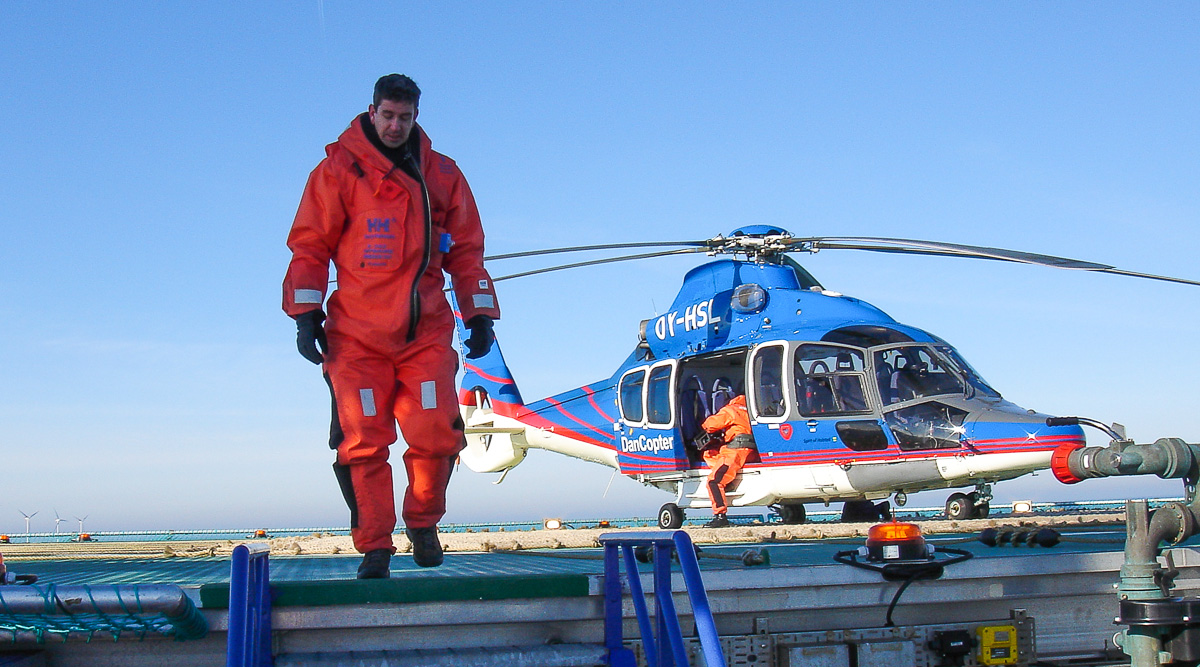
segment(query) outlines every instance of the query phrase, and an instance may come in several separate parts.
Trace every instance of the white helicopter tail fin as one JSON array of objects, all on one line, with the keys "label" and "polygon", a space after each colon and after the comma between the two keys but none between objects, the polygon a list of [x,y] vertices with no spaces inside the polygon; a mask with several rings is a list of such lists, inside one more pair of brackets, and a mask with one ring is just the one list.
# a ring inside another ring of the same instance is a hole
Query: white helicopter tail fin
[{"label": "white helicopter tail fin", "polygon": [[[488,353],[476,359],[467,359],[464,342],[464,372],[459,391],[459,403],[465,427],[467,446],[460,454],[460,460],[475,472],[496,472],[508,470],[524,460],[528,446],[524,437],[524,426],[513,417],[525,405],[504,358],[498,341],[494,341]],[[456,310],[455,315],[460,341],[468,340],[469,333]]]}]

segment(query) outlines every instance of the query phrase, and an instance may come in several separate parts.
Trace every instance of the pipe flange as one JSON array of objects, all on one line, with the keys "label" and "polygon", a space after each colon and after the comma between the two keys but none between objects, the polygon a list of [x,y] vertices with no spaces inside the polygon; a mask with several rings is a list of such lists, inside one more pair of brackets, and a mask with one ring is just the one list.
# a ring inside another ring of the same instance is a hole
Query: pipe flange
[{"label": "pipe flange", "polygon": [[1169,627],[1200,626],[1200,598],[1169,598],[1153,600],[1133,600],[1125,599],[1120,601],[1119,614],[1115,623],[1137,627]]},{"label": "pipe flange", "polygon": [[1050,468],[1054,475],[1061,483],[1068,484],[1074,484],[1080,482],[1083,478],[1076,476],[1071,470],[1069,460],[1072,453],[1084,447],[1083,444],[1076,442],[1064,443],[1055,448],[1052,454]]}]

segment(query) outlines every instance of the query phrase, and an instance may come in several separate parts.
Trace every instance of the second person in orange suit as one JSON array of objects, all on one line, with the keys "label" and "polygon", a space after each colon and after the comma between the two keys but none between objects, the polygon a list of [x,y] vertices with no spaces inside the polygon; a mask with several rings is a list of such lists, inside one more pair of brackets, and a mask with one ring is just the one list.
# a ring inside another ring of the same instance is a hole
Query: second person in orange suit
[{"label": "second person in orange suit", "polygon": [[704,527],[716,528],[730,525],[726,515],[728,509],[725,496],[725,489],[736,477],[755,448],[752,432],[744,395],[738,395],[716,413],[707,418],[702,424],[703,430],[711,434],[723,433],[720,447],[709,447],[703,453],[703,457],[710,469],[708,477],[708,488],[715,518]]},{"label": "second person in orange suit", "polygon": [[[445,494],[454,459],[465,443],[454,383],[459,358],[452,346],[454,315],[443,293],[444,271],[451,276],[460,311],[471,332],[468,356],[481,356],[490,348],[492,320],[500,317],[491,278],[483,267],[484,237],[472,191],[455,162],[432,149],[430,139],[416,122],[420,90],[410,78],[394,73],[377,81],[372,102],[326,150],[326,157],[310,175],[287,242],[293,254],[283,285],[283,309],[297,321],[297,343],[302,356],[322,366],[334,400],[330,445],[337,453],[334,470],[351,513],[352,536],[356,549],[364,554],[358,578],[388,578],[396,518],[389,448],[397,440],[397,422],[408,446],[403,458],[409,482],[403,501],[403,517],[417,565],[438,566],[443,558],[436,525],[445,512]],[[324,305],[331,261],[336,268],[337,288]]]}]

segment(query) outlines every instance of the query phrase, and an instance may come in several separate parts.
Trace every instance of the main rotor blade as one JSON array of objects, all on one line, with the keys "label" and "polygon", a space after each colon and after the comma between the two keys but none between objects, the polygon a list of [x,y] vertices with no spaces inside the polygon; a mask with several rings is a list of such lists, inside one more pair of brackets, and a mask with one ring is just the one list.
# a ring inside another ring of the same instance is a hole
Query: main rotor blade
[{"label": "main rotor blade", "polygon": [[842,249],[909,254],[945,256],[996,260],[1045,266],[1055,268],[1101,272],[1199,286],[1199,281],[1122,270],[1110,265],[1034,253],[979,246],[905,239],[874,237],[813,237],[788,239],[787,244],[800,246],[797,250],[817,251],[823,249]]},{"label": "main rotor blade", "polygon": [[492,282],[497,282],[510,279],[523,277],[561,270],[610,263],[666,256],[705,252],[708,248],[684,248],[680,249],[637,254],[598,259],[532,270],[494,278]]},{"label": "main rotor blade", "polygon": [[643,242],[590,245],[525,251],[498,255],[486,256],[483,260],[488,261],[553,254],[594,250],[652,247],[684,246],[697,247],[708,247],[709,241],[671,241],[669,242]]}]

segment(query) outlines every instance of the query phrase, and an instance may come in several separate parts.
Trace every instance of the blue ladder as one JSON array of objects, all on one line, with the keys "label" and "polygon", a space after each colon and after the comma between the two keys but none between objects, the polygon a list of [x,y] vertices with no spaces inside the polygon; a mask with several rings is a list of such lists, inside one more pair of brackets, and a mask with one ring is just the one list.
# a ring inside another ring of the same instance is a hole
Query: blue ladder
[{"label": "blue ladder", "polygon": [[269,583],[269,546],[265,544],[243,545],[234,548],[231,561],[227,647],[227,667],[271,667],[273,660],[271,649],[271,593]]},{"label": "blue ladder", "polygon": [[[671,592],[672,552],[677,553],[707,667],[722,667],[726,665],[691,538],[685,531],[653,531],[655,532],[610,533],[599,536],[605,558],[605,644],[608,651],[608,664],[613,667],[637,667],[634,653],[623,646],[622,609],[623,594],[620,573],[620,561],[624,562],[627,579],[649,667],[686,667],[689,663],[680,625]],[[653,627],[649,616],[634,551],[635,547],[651,547],[653,556],[655,622]]]}]

